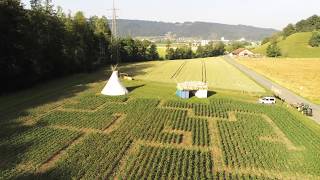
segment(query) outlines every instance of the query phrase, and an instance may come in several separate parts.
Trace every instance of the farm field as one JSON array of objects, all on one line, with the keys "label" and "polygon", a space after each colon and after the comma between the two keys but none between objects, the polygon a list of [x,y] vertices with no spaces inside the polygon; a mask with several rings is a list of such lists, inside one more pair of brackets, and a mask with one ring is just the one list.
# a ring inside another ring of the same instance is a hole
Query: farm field
[{"label": "farm field", "polygon": [[[188,81],[204,81],[208,82],[209,86],[214,89],[224,89],[240,91],[249,92],[255,92],[260,93],[266,91],[260,86],[237,69],[220,58],[203,58],[205,59],[182,60],[160,61],[158,62],[142,63],[131,66],[143,66],[147,67],[141,71],[144,71],[134,77],[143,80],[150,81],[170,83],[174,83]],[[132,74],[136,74],[134,71]]]},{"label": "farm field", "polygon": [[[107,97],[99,94],[105,83],[104,79],[108,78],[111,72],[105,70],[92,74],[82,74],[51,82],[16,94],[0,97],[0,179],[142,179],[304,179],[320,179],[320,126],[284,105],[268,106],[259,105],[255,103],[257,96],[235,92],[219,90],[215,94],[204,100],[195,99],[181,100],[174,96],[175,84],[140,80],[123,82],[130,91],[129,96],[117,97]],[[143,74],[141,66],[137,65],[135,70]]]},{"label": "farm field", "polygon": [[319,76],[320,68],[320,59],[270,59],[266,58],[261,60],[249,59],[243,59],[239,61],[241,63],[263,75],[281,85],[306,98],[314,102],[315,103],[320,104],[320,74]]}]

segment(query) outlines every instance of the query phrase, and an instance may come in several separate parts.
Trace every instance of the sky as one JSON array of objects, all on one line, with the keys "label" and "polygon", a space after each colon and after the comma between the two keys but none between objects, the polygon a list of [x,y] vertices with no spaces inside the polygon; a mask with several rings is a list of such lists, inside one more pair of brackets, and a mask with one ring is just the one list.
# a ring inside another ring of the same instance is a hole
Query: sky
[{"label": "sky", "polygon": [[[320,15],[320,0],[115,0],[116,6],[119,10],[118,15],[120,19],[151,20],[169,22],[201,21],[208,22],[212,22],[237,25],[239,24],[256,26],[259,27],[272,28],[280,30],[290,23],[295,23],[300,20],[311,16],[315,14]],[[70,12],[83,11],[86,16],[94,16],[92,15],[111,17],[112,0],[52,0],[53,4],[61,6],[66,12]],[[21,0],[28,8],[29,0]]]}]

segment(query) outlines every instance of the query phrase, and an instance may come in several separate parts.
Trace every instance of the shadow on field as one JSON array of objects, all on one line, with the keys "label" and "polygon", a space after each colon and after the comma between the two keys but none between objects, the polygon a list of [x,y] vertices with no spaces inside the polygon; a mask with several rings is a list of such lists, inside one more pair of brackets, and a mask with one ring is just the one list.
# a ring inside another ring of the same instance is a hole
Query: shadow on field
[{"label": "shadow on field", "polygon": [[139,63],[135,64],[125,64],[120,66],[120,68],[119,68],[121,73],[126,73],[132,76],[144,75],[148,72],[146,72],[142,70],[153,67],[155,65],[149,64],[144,64]]},{"label": "shadow on field", "polygon": [[[17,120],[30,115],[36,115],[38,114],[30,111],[32,109],[34,109],[43,105],[52,104],[64,99],[71,98],[75,96],[79,93],[84,91],[90,88],[89,85],[91,83],[107,81],[111,74],[111,72],[108,67],[103,70],[98,71],[94,73],[88,74],[79,74],[71,76],[61,79],[54,80],[23,91],[12,94],[6,95],[0,97],[0,125],[3,125],[9,122]],[[131,64],[126,66],[125,65],[121,67],[121,71],[135,75],[141,75],[145,74],[144,69],[148,68],[153,66],[149,64]],[[145,85],[141,85],[127,88],[131,91]],[[2,137],[2,132],[0,132],[0,140]]]},{"label": "shadow on field", "polygon": [[[23,143],[19,142],[14,142],[13,144],[11,140],[10,142],[10,137],[14,136],[32,129],[32,127],[25,126],[21,125],[21,123],[14,122],[10,122],[0,126],[0,137],[1,135],[0,142],[0,172],[4,172],[4,170],[10,170],[15,168],[17,164],[21,163],[24,160],[20,159],[22,158],[21,154],[27,153],[28,149],[32,144],[33,142],[26,140]],[[0,176],[1,178],[3,175]]]},{"label": "shadow on field", "polygon": [[213,91],[208,91],[208,95],[207,93],[208,97],[209,98],[217,94],[217,92]]},{"label": "shadow on field", "polygon": [[142,85],[132,86],[126,87],[129,92],[130,93],[136,89],[140,88],[145,86],[145,84],[140,84]]},{"label": "shadow on field", "polygon": [[[208,91],[207,94],[207,98],[209,98],[217,94],[217,92],[213,91]],[[190,96],[191,97],[195,97],[195,95],[196,91],[191,91]]]},{"label": "shadow on field", "polygon": [[[71,171],[72,170],[68,169],[72,167],[65,167],[64,168],[63,170],[54,168],[42,173],[27,173],[19,175],[16,179],[21,180],[53,180],[68,179],[72,179]],[[73,167],[73,168],[77,168],[75,167]]]}]

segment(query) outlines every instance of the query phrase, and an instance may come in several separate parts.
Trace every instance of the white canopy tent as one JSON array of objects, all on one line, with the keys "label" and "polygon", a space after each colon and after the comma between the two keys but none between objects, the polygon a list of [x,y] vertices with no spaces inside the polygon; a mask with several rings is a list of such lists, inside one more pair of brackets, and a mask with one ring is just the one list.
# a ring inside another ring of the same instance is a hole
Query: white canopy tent
[{"label": "white canopy tent", "polygon": [[[119,96],[128,94],[128,90],[123,86],[119,79],[118,75],[118,71],[114,70],[109,80],[104,88],[101,92],[101,94],[111,96]],[[114,69],[116,68],[111,68]]]}]

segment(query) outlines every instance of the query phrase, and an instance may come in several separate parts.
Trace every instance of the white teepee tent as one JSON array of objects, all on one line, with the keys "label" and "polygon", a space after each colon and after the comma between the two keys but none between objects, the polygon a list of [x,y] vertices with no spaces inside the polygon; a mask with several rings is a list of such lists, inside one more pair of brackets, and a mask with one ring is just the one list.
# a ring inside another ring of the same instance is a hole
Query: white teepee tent
[{"label": "white teepee tent", "polygon": [[113,72],[111,76],[103,90],[102,89],[101,94],[111,96],[119,96],[128,94],[128,90],[123,86],[119,79],[118,75],[118,71],[116,70],[116,66],[113,66],[112,69]]}]

